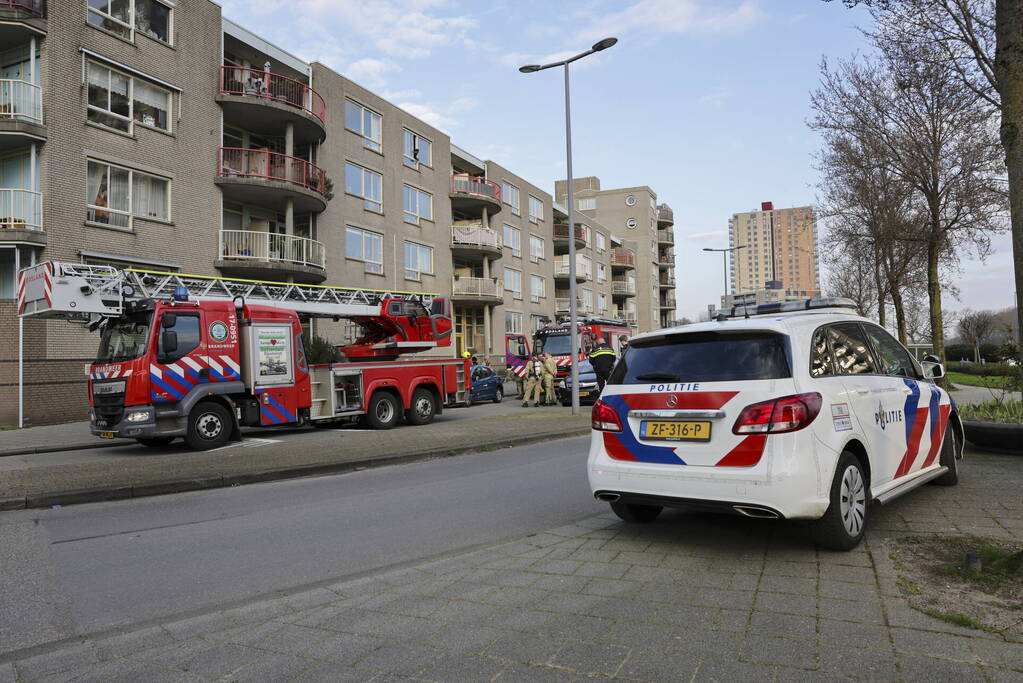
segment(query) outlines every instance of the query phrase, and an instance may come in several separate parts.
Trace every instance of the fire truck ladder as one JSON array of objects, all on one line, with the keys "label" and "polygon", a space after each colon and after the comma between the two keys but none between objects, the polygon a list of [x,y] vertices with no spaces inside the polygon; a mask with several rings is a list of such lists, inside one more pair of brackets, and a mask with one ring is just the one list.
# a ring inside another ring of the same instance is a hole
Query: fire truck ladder
[{"label": "fire truck ladder", "polygon": [[96,317],[116,317],[122,315],[128,302],[150,299],[184,298],[200,301],[243,299],[247,303],[273,306],[317,317],[378,316],[381,302],[387,299],[416,300],[428,308],[436,294],[246,280],[131,269],[118,269],[112,266],[49,261],[24,269],[18,274],[18,291],[19,315],[87,322]]}]

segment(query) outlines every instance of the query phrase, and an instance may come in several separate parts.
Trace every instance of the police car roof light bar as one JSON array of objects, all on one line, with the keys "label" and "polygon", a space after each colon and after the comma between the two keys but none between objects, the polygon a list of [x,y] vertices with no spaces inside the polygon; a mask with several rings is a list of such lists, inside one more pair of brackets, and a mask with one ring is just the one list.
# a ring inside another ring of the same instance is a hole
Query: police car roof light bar
[{"label": "police car roof light bar", "polygon": [[721,320],[729,318],[771,315],[840,308],[857,310],[857,305],[853,300],[841,297],[818,297],[798,301],[776,302],[765,303],[754,306],[736,306],[726,309],[722,309],[717,319]]}]

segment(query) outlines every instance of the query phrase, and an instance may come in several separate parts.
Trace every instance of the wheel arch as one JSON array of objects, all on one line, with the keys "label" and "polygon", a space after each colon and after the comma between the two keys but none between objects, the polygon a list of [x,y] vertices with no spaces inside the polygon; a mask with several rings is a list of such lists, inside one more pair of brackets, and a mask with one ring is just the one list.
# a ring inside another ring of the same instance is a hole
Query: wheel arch
[{"label": "wheel arch", "polygon": [[432,378],[420,378],[411,388],[409,403],[411,409],[411,397],[419,388],[424,388],[431,392],[435,402],[435,414],[438,415],[442,413],[444,403],[443,398],[435,380]]},{"label": "wheel arch", "polygon": [[212,393],[207,395],[200,397],[193,401],[186,415],[190,415],[191,411],[197,409],[203,402],[215,403],[224,407],[228,414],[230,422],[230,435],[229,440],[236,441],[240,441],[242,437],[239,424],[235,410],[235,402],[228,396],[224,394]]},{"label": "wheel arch", "polygon": [[952,428],[959,445],[958,452],[955,456],[959,459],[963,459],[965,451],[965,430],[960,416],[957,410],[953,410],[950,415],[949,423]]},{"label": "wheel arch", "polygon": [[853,437],[843,446],[842,451],[847,451],[854,455],[860,463],[867,480],[867,489],[868,495],[870,495],[872,480],[872,473],[869,456],[865,446],[860,439]]}]

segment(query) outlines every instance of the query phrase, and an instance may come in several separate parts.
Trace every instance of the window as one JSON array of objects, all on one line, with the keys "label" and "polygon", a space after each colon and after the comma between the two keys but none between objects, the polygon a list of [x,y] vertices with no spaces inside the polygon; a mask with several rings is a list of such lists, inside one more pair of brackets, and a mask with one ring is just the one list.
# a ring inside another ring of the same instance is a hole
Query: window
[{"label": "window", "polygon": [[523,315],[521,312],[505,311],[505,330],[506,334],[522,334],[522,323]]},{"label": "window", "polygon": [[631,218],[627,219],[626,224],[629,229],[635,229],[637,226],[637,222],[635,218]]},{"label": "window", "polygon": [[522,299],[522,275],[521,271],[505,267],[504,272],[504,285],[506,291],[510,291],[515,299]]},{"label": "window", "polygon": [[405,278],[413,280],[421,280],[421,274],[433,275],[433,248],[427,246],[411,242],[404,242],[405,268]]},{"label": "window", "polygon": [[419,225],[422,219],[433,221],[432,208],[432,195],[428,193],[408,185],[404,185],[404,220],[409,223]]},{"label": "window", "polygon": [[535,332],[543,328],[549,320],[547,316],[535,314],[530,315],[531,332]]},{"label": "window", "polygon": [[625,200],[626,205],[630,206],[634,206],[636,204],[636,200],[635,196],[631,195],[628,195]]},{"label": "window", "polygon": [[362,197],[364,208],[378,213],[382,212],[382,175],[364,168],[350,162],[346,162],[345,173],[346,193]]},{"label": "window", "polygon": [[365,272],[383,274],[382,259],[382,249],[383,235],[353,227],[346,226],[346,258],[364,262]]},{"label": "window", "polygon": [[345,100],[345,128],[363,137],[363,146],[377,152],[381,152],[382,119],[381,115],[350,100]]},{"label": "window", "polygon": [[544,277],[539,275],[530,275],[531,283],[531,298],[535,303],[541,298],[546,298],[546,282]]},{"label": "window", "polygon": [[520,211],[520,204],[519,189],[518,187],[507,182],[502,182],[502,194],[503,202],[511,207],[512,213],[515,215],[519,215]]},{"label": "window", "polygon": [[129,40],[133,40],[133,32],[138,32],[166,43],[171,43],[172,8],[156,0],[88,0],[88,22],[93,25],[115,33]]},{"label": "window", "polygon": [[195,313],[175,313],[175,324],[168,328],[162,328],[162,331],[174,331],[177,338],[177,348],[169,353],[164,348],[164,334],[161,332],[158,338],[158,360],[163,363],[172,363],[182,358],[199,346],[201,336],[199,315]]},{"label": "window", "polygon": [[580,271],[588,278],[592,277],[593,270],[592,269],[592,259],[584,255],[580,255],[578,263]]},{"label": "window", "polygon": [[596,198],[582,198],[577,201],[577,205],[579,210],[596,210]]},{"label": "window", "polygon": [[836,370],[840,374],[876,374],[877,370],[863,331],[857,323],[841,323],[828,328],[828,332]]},{"label": "window", "polygon": [[520,230],[510,225],[504,224],[503,227],[503,238],[504,246],[510,249],[513,256],[517,257],[521,257]]},{"label": "window", "polygon": [[606,237],[604,234],[597,232],[596,235],[596,249],[599,253],[603,253],[606,249]]},{"label": "window", "polygon": [[88,120],[122,132],[131,133],[133,122],[165,131],[169,130],[170,92],[138,78],[134,78],[94,62],[88,62]]},{"label": "window", "polygon": [[916,368],[910,355],[902,345],[886,331],[873,325],[863,325],[866,334],[872,343],[881,366],[880,370],[883,374],[913,378],[918,376]]},{"label": "window", "polygon": [[528,199],[529,203],[528,212],[529,210],[528,217],[531,222],[535,223],[544,219],[544,206],[542,200],[530,195]]},{"label": "window", "polygon": [[603,293],[598,293],[598,312],[603,313],[607,313],[607,295]]},{"label": "window", "polygon": [[148,218],[160,220],[170,220],[170,180],[125,168],[90,160],[88,164],[87,183],[87,221],[131,230],[133,218]]},{"label": "window", "polygon": [[424,165],[428,167],[432,166],[432,142],[411,131],[406,129],[404,135],[403,164],[417,170],[420,164]]},{"label": "window", "polygon": [[598,263],[597,266],[597,282],[603,282],[607,281],[607,269],[604,264]]},{"label": "window", "polygon": [[535,235],[530,235],[530,262],[537,262],[545,258],[545,247],[543,238]]},{"label": "window", "polygon": [[820,328],[814,334],[811,343],[811,364],[810,373],[812,377],[819,377],[835,374],[830,349],[828,345],[825,328]]}]

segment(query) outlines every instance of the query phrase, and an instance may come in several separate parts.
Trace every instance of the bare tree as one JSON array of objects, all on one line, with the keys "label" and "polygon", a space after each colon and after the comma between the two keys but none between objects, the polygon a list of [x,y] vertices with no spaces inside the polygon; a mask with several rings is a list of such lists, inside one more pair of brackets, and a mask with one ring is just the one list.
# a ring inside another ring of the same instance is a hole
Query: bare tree
[{"label": "bare tree", "polygon": [[957,332],[961,341],[974,347],[975,361],[979,363],[981,361],[980,346],[987,341],[996,332],[998,324],[997,318],[993,312],[985,310],[974,311],[966,308],[959,315],[957,327]]},{"label": "bare tree", "polygon": [[[829,234],[824,243],[825,261],[828,266],[828,275],[825,290],[829,296],[844,297],[853,300],[856,304],[859,315],[872,318],[879,307],[879,299],[876,285],[874,264],[869,246],[863,241],[852,245]],[[880,299],[882,314],[881,324],[883,325],[883,308],[884,298]]]}]

